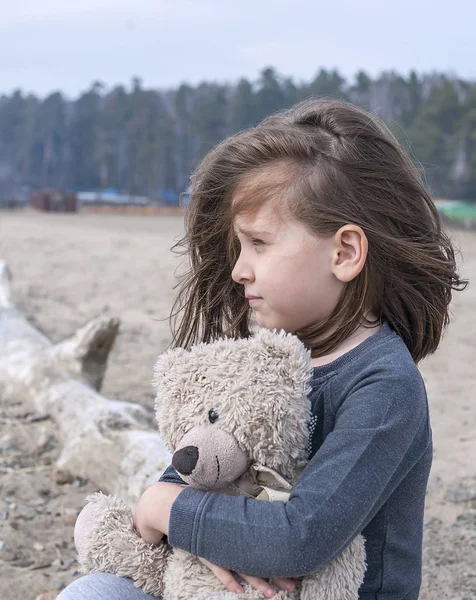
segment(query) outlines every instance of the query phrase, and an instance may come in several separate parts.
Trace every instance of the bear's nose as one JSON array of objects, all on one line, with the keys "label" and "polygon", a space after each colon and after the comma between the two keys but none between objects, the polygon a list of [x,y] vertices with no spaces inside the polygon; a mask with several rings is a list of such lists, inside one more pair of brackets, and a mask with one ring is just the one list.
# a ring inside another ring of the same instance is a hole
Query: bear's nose
[{"label": "bear's nose", "polygon": [[197,464],[199,456],[198,448],[194,446],[187,446],[180,449],[173,454],[172,461],[172,466],[181,474],[186,476],[191,474],[195,468]]}]

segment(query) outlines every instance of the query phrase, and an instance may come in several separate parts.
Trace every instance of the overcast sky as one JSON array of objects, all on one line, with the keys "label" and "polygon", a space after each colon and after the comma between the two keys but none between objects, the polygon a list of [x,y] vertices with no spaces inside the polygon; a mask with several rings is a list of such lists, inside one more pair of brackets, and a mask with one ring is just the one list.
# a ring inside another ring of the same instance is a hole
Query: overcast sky
[{"label": "overcast sky", "polygon": [[194,84],[206,80],[235,82],[242,75],[254,80],[264,66],[274,66],[281,74],[292,77],[297,81],[309,81],[320,67],[336,68],[349,79],[361,68],[373,76],[391,68],[405,75],[413,68],[420,72],[441,71],[453,72],[464,78],[476,79],[476,0],[464,0],[253,0],[0,0],[0,93],[10,93],[15,87],[44,96],[52,91],[61,90],[71,98],[88,88],[94,80],[100,80],[110,87],[118,83],[129,85],[133,76],[140,76],[145,87],[170,88],[184,82]]}]

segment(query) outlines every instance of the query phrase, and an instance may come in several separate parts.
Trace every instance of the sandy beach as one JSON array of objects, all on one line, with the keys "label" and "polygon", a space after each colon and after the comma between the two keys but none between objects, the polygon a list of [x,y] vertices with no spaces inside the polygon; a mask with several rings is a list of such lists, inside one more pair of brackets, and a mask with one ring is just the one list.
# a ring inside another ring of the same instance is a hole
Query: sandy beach
[{"label": "sandy beach", "polygon": [[[16,303],[32,323],[56,342],[66,338],[92,318],[102,314],[118,317],[121,323],[119,336],[111,353],[102,393],[108,397],[136,402],[152,408],[153,395],[150,383],[155,358],[170,342],[168,316],[174,297],[175,274],[181,259],[169,250],[183,232],[182,216],[137,216],[78,214],[49,214],[26,211],[16,213],[0,212],[0,258],[7,261],[12,271]],[[472,285],[456,297],[452,309],[452,321],[437,352],[420,365],[427,388],[432,419],[435,453],[427,499],[425,527],[422,600],[476,600],[476,285]],[[52,477],[52,466],[61,446],[61,435],[51,419],[35,420],[32,407],[21,401],[8,404],[0,399],[0,600],[34,600],[43,594],[42,600],[52,600],[62,588],[78,576],[72,536],[74,521],[88,493],[97,489],[91,482],[77,481],[59,486]],[[453,230],[451,234],[461,251],[459,258],[463,275],[476,282],[476,232]]]}]

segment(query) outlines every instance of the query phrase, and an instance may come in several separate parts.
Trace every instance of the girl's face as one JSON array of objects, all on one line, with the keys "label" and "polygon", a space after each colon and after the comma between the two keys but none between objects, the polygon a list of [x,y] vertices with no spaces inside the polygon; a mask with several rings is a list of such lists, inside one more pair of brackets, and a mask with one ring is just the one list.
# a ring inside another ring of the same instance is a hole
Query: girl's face
[{"label": "girl's face", "polygon": [[235,282],[243,285],[245,294],[254,313],[258,325],[270,329],[283,329],[287,332],[295,332],[325,319],[336,305],[344,284],[332,273],[332,260],[335,250],[333,238],[321,238],[311,234],[303,224],[298,222],[278,208],[274,202],[267,202],[253,216],[244,214],[237,217],[234,224],[235,231],[241,246],[240,254],[232,272],[232,277]]}]

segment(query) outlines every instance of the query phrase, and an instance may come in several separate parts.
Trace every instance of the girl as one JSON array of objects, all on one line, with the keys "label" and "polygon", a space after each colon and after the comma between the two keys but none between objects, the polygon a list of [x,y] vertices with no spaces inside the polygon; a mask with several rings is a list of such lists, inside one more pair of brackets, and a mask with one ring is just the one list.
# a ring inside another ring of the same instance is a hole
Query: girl
[{"label": "girl", "polygon": [[[271,598],[276,588],[293,589],[293,578],[309,573],[336,557],[359,532],[365,536],[368,567],[359,599],[417,600],[420,588],[424,499],[433,453],[425,387],[415,364],[436,350],[449,317],[448,308],[453,290],[463,289],[467,283],[457,275],[453,247],[440,226],[438,215],[415,167],[385,125],[374,116],[346,102],[310,99],[222,142],[208,154],[194,174],[185,241],[190,258],[190,269],[183,281],[174,315],[182,316],[174,332],[174,345],[183,347],[224,336],[249,336],[252,324],[294,332],[311,351],[314,366],[308,464],[287,503],[266,503],[243,497],[233,497],[187,488],[170,466],[159,483],[146,490],[136,507],[135,526],[145,540],[157,544],[166,534],[170,544],[199,556],[231,592],[241,591],[234,572]],[[109,575],[91,575],[76,581],[59,596],[60,600],[86,599],[148,598],[129,581]]]}]

